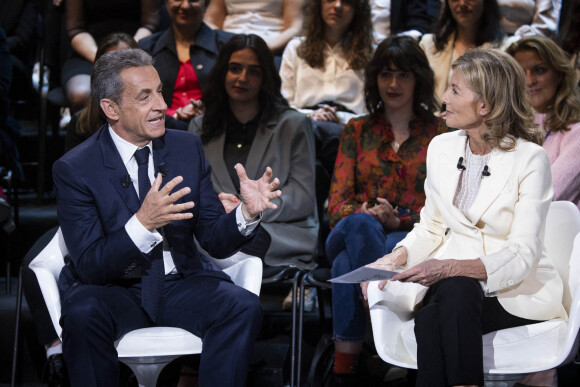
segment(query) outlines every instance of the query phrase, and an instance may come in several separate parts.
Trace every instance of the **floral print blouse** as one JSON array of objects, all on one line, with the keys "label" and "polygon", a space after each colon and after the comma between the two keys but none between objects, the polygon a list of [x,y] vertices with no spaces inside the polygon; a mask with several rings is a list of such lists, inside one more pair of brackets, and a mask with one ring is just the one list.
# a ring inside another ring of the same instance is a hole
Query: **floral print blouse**
[{"label": "floral print blouse", "polygon": [[377,203],[376,197],[385,198],[393,207],[398,206],[401,220],[400,230],[410,230],[414,223],[419,221],[419,213],[425,202],[424,183],[426,176],[426,158],[428,144],[434,136],[446,132],[447,128],[442,120],[434,117],[431,121],[414,120],[410,122],[410,137],[401,144],[397,154],[390,144],[394,139],[390,124],[383,119],[373,120],[367,115],[350,120],[342,133],[330,189],[328,212],[331,229],[343,218],[353,213],[360,212],[362,204],[367,200],[372,207]]}]

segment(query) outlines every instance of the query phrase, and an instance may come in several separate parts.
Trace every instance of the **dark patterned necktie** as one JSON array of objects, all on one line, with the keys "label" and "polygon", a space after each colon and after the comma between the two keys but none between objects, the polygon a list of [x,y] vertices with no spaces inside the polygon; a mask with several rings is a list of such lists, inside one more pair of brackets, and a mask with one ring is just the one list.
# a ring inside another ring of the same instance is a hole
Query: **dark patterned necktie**
[{"label": "dark patterned necktie", "polygon": [[[162,243],[159,243],[149,254],[151,266],[144,265],[142,279],[142,306],[152,321],[156,321],[159,306],[163,293],[164,268],[162,252]],[[135,152],[135,158],[138,164],[138,172],[139,194],[141,205],[147,194],[151,188],[151,184],[148,171],[150,147],[145,147]]]}]

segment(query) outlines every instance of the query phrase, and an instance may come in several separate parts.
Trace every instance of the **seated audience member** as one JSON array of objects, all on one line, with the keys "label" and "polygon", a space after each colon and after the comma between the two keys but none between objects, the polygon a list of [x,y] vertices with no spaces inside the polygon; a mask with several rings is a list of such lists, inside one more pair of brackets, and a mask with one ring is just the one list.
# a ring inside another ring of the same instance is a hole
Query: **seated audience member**
[{"label": "seated audience member", "polygon": [[307,3],[305,10],[304,37],[292,39],[284,51],[280,72],[282,83],[282,94],[292,107],[308,115],[314,122],[314,129],[316,144],[317,174],[316,178],[318,213],[322,217],[324,204],[326,200],[340,136],[344,125],[351,118],[365,113],[363,90],[363,72],[374,51],[371,16],[368,0],[339,1],[312,0]]},{"label": "seated audience member", "polygon": [[498,0],[501,16],[501,26],[508,35],[523,36],[541,34],[549,37],[553,37],[557,29],[562,4],[562,0]]},{"label": "seated audience member", "polygon": [[204,344],[199,373],[201,386],[244,386],[254,342],[259,333],[262,313],[258,296],[233,284],[224,272],[204,270],[201,253],[194,242],[194,237],[205,251],[218,258],[230,256],[251,239],[264,210],[277,207],[271,201],[281,194],[269,168],[258,181],[249,180],[242,165],[236,165],[241,188],[241,206],[227,215],[211,183],[209,163],[204,158],[201,142],[191,133],[165,129],[164,121],[166,105],[162,95],[162,83],[153,65],[153,59],[141,49],[111,51],[95,62],[91,82],[92,93],[108,122],[94,135],[55,162],[53,172],[58,204],[57,215],[70,258],[63,268],[59,278],[59,290],[61,295],[63,352],[72,386],[118,386],[119,367],[114,341],[131,330],[157,325],[179,327],[201,337]]},{"label": "seated audience member", "polygon": [[[342,135],[331,185],[328,214],[332,230],[326,242],[326,255],[332,266],[332,276],[336,277],[365,265],[390,252],[419,219],[419,212],[425,201],[424,185],[427,147],[433,137],[444,131],[445,125],[432,114],[436,108],[433,73],[423,52],[416,41],[410,37],[389,37],[379,45],[365,72],[365,98],[369,115],[353,119],[346,126]],[[366,317],[359,285],[333,284],[332,289],[335,354],[334,370],[336,379],[355,380],[362,376],[355,373],[357,360],[362,348],[366,325]]]},{"label": "seated audience member", "polygon": [[[448,126],[460,130],[437,136],[429,144],[425,187],[426,201],[420,215],[420,221],[393,251],[369,266],[389,270],[402,265],[404,271],[377,285],[380,290],[401,294],[399,308],[414,308],[418,367],[417,386],[482,386],[484,382],[482,335],[494,331],[557,318],[567,318],[562,302],[563,284],[551,260],[543,254],[543,239],[546,216],[553,196],[549,159],[541,145],[545,136],[534,120],[534,114],[526,92],[524,73],[512,57],[498,50],[480,47],[469,50],[454,62],[450,85],[442,98],[448,109],[442,114]],[[367,283],[363,283],[363,292],[366,296]],[[407,282],[423,285],[410,287]]]},{"label": "seated audience member", "polygon": [[213,30],[203,22],[207,0],[192,1],[164,0],[171,22],[171,27],[138,42],[140,47],[152,55],[155,61],[155,65],[163,84],[163,96],[168,107],[167,114],[175,119],[188,123],[190,119],[203,113],[201,98],[208,86],[207,80],[221,47],[234,35],[223,31]]},{"label": "seated audience member", "polygon": [[317,245],[318,221],[316,214],[314,165],[314,140],[310,119],[290,108],[280,93],[280,78],[275,68],[273,56],[264,40],[255,35],[235,35],[221,50],[209,79],[209,87],[202,99],[206,108],[205,114],[190,122],[190,130],[200,134],[206,156],[212,168],[212,182],[227,212],[238,207],[241,198],[240,183],[234,166],[239,163],[245,166],[247,175],[251,178],[258,176],[268,165],[276,170],[283,196],[273,201],[279,209],[264,214],[256,235],[253,240],[242,247],[241,251],[262,258],[265,264],[270,266],[291,265],[306,269],[313,268]]},{"label": "seated audience member", "polygon": [[375,39],[378,43],[389,36],[398,34],[407,35],[417,39],[430,29],[431,21],[427,12],[427,0],[412,0],[408,1],[396,0],[369,0],[371,8],[372,20],[375,35]]},{"label": "seated audience member", "polygon": [[272,53],[276,55],[281,55],[287,43],[301,32],[303,19],[302,10],[304,0],[259,0],[255,1],[241,0],[211,0],[208,6],[204,21],[215,28],[236,34],[251,33],[258,35],[265,40]]},{"label": "seated audience member", "polygon": [[580,0],[572,0],[568,7],[567,12],[561,16],[565,19],[562,24],[562,28],[560,29],[556,40],[563,50],[568,53],[571,58],[571,63],[576,72],[576,81],[580,87],[580,28],[577,27],[580,25]]},{"label": "seated audience member", "polygon": [[576,84],[576,75],[565,52],[550,39],[537,35],[523,38],[509,48],[508,52],[513,56],[523,69],[526,75],[527,88],[536,116],[536,121],[545,132],[545,140],[543,146],[547,152],[550,160],[554,193],[554,200],[565,200],[573,202],[580,207],[580,91]]},{"label": "seated audience member", "polygon": [[[68,126],[65,141],[65,152],[67,152],[84,141],[99,130],[106,122],[101,113],[98,103],[89,96],[87,106],[73,116]],[[96,60],[106,53],[114,50],[123,49],[138,48],[138,44],[130,35],[123,33],[115,33],[105,37],[101,42],[95,56]]]},{"label": "seated audience member", "polygon": [[[313,0],[308,3],[305,10],[305,36],[292,39],[284,51],[280,72],[282,83],[282,94],[291,106],[309,114],[313,121],[326,121],[344,124],[355,115],[365,114],[363,91],[363,71],[373,52],[372,25],[368,0],[341,1]],[[340,111],[347,114],[336,114]]]},{"label": "seated audience member", "polygon": [[506,38],[504,33],[499,23],[500,15],[497,0],[474,0],[468,1],[446,0],[433,34],[427,34],[423,36],[420,43],[428,58],[435,75],[435,94],[440,101],[448,85],[451,72],[451,64],[468,49],[482,45],[497,48],[506,48],[516,38]]},{"label": "seated audience member", "polygon": [[85,106],[90,94],[90,75],[100,41],[106,36],[115,32],[122,32],[133,36],[136,41],[151,34],[156,28],[158,21],[158,0],[66,0],[66,26],[72,49],[69,57],[62,67],[61,78],[71,110],[72,115]]},{"label": "seated audience member", "polygon": [[36,36],[37,12],[34,0],[4,0],[0,2],[0,27],[3,28],[6,34],[12,65],[12,83],[10,94],[13,101],[20,99],[30,98],[32,94],[32,85],[31,80],[32,66],[36,49],[35,40]]}]

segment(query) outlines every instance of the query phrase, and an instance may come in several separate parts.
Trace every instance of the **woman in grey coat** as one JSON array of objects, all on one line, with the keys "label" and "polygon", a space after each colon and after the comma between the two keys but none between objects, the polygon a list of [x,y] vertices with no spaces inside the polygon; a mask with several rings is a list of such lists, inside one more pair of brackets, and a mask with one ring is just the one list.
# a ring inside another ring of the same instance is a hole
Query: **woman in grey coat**
[{"label": "woman in grey coat", "polygon": [[212,167],[212,181],[227,212],[239,205],[239,181],[233,166],[239,163],[244,165],[249,178],[262,176],[266,167],[270,166],[280,180],[281,197],[275,201],[279,209],[264,213],[259,230],[253,241],[241,250],[245,253],[261,257],[267,266],[292,265],[307,269],[314,268],[319,224],[316,214],[314,139],[310,119],[290,108],[280,93],[280,78],[276,70],[273,57],[265,42],[257,35],[235,35],[221,50],[209,79],[207,91],[202,98],[206,108],[205,114],[191,121],[189,130],[201,136],[206,156]]}]

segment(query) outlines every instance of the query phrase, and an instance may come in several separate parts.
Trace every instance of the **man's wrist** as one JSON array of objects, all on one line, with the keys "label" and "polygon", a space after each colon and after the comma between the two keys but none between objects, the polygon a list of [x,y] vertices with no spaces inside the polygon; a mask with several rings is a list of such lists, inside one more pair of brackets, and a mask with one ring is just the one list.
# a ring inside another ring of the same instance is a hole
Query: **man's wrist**
[{"label": "man's wrist", "polygon": [[247,209],[244,203],[242,203],[241,206],[241,212],[243,217],[246,222],[252,222],[258,219],[259,215],[259,213],[254,216],[251,215]]}]

